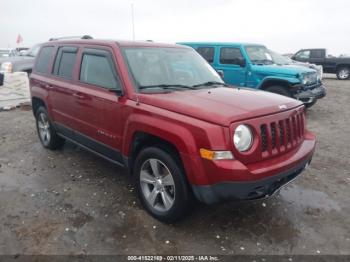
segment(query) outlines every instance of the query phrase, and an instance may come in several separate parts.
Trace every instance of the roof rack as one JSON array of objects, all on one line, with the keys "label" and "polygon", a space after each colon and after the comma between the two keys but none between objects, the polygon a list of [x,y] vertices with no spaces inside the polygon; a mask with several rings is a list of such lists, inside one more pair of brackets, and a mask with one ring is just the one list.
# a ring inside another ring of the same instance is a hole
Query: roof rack
[{"label": "roof rack", "polygon": [[89,35],[84,35],[82,36],[74,36],[60,37],[50,38],[49,41],[63,40],[70,39],[92,39],[94,38]]}]

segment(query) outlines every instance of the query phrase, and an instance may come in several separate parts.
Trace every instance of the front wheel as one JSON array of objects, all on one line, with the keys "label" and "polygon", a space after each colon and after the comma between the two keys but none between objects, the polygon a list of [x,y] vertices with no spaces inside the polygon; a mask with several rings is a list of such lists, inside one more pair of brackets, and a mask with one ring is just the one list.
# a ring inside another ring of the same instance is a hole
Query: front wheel
[{"label": "front wheel", "polygon": [[336,74],[338,79],[341,80],[345,80],[349,79],[350,75],[350,71],[349,67],[342,67],[338,69]]},{"label": "front wheel", "polygon": [[166,150],[156,147],[150,147],[141,151],[135,162],[134,175],[138,195],[143,206],[153,217],[163,222],[169,223],[178,221],[186,215],[189,210],[192,203],[192,196],[183,169],[173,154]]},{"label": "front wheel", "polygon": [[286,87],[282,86],[275,85],[277,86],[272,86],[268,87],[265,89],[266,91],[281,95],[289,97],[293,97],[292,96],[290,92]]}]

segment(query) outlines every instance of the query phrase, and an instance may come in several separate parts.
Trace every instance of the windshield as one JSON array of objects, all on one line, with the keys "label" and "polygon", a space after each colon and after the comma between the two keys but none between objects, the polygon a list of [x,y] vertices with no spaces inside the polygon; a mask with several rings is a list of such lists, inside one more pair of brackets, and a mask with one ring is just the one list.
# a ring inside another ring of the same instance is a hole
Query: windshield
[{"label": "windshield", "polygon": [[37,55],[40,48],[40,45],[36,45],[34,46],[25,52],[24,55],[27,56],[35,57]]},{"label": "windshield", "polygon": [[253,64],[281,64],[283,65],[292,63],[292,60],[279,54],[275,52],[270,50],[263,46],[248,46],[245,48],[250,59]]},{"label": "windshield", "polygon": [[283,65],[292,64],[293,64],[293,60],[287,57],[273,51],[269,50],[268,50],[270,53],[272,57],[272,59],[274,62],[274,63]]},{"label": "windshield", "polygon": [[144,47],[146,48],[124,48],[124,51],[127,62],[133,77],[139,89],[158,87],[161,88],[165,88],[190,89],[199,88],[216,84],[224,84],[222,80],[215,70],[196,52],[191,49],[175,48]]}]

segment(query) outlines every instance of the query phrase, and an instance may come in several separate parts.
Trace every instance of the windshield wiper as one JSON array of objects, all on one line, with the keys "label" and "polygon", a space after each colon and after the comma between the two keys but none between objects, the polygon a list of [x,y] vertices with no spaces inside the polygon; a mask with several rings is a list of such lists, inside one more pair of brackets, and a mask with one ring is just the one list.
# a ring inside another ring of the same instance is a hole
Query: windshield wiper
[{"label": "windshield wiper", "polygon": [[155,88],[172,89],[172,90],[177,89],[195,89],[194,87],[185,85],[175,84],[161,84],[157,85],[151,85],[139,86],[139,89],[142,90],[142,89]]},{"label": "windshield wiper", "polygon": [[212,81],[207,81],[209,82],[200,83],[202,84],[198,84],[191,86],[194,88],[202,86],[210,86],[219,85],[223,86],[228,87],[228,85],[222,82]]}]

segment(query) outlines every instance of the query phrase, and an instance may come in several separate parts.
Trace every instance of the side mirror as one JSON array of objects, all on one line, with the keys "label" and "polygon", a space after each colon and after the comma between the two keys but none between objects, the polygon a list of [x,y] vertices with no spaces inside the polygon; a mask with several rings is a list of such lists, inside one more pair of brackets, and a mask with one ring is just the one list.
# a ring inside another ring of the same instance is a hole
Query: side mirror
[{"label": "side mirror", "polygon": [[121,97],[122,96],[124,95],[123,90],[118,88],[111,88],[107,90],[109,91],[116,94],[116,95]]},{"label": "side mirror", "polygon": [[245,67],[246,65],[246,60],[243,58],[239,58],[237,62],[237,64],[241,67]]},{"label": "side mirror", "polygon": [[222,79],[224,78],[224,74],[223,70],[216,70],[219,75]]}]

